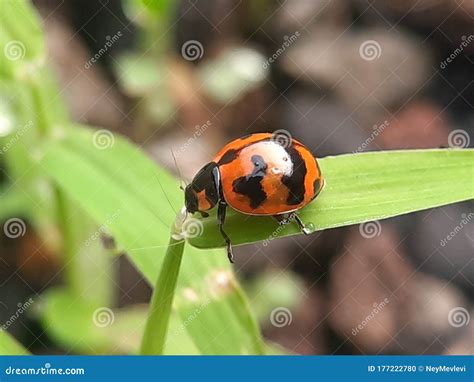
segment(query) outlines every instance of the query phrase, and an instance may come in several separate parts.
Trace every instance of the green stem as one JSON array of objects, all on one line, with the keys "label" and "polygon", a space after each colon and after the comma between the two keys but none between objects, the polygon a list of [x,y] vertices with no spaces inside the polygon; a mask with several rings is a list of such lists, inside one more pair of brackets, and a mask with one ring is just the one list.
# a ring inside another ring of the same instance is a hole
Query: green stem
[{"label": "green stem", "polygon": [[29,209],[24,206],[28,203],[28,201],[24,194],[20,192],[14,187],[5,191],[0,188],[0,197],[1,201],[0,208],[0,222],[9,218],[9,217],[21,215],[28,215]]},{"label": "green stem", "polygon": [[54,191],[56,196],[57,214],[57,222],[58,226],[61,231],[62,241],[62,250],[64,257],[66,283],[77,296],[81,296],[81,276],[77,262],[74,233],[69,220],[68,202],[65,194],[58,186],[54,186]]},{"label": "green stem", "polygon": [[34,83],[31,88],[32,98],[34,105],[36,116],[36,120],[37,132],[40,137],[44,137],[49,127],[47,117],[44,108],[44,101],[42,96],[42,92],[41,85]]},{"label": "green stem", "polygon": [[163,354],[171,310],[183,253],[184,249],[184,240],[176,240],[171,237],[163,264],[155,287],[150,305],[150,309],[142,341],[140,354],[144,355],[159,355]]}]

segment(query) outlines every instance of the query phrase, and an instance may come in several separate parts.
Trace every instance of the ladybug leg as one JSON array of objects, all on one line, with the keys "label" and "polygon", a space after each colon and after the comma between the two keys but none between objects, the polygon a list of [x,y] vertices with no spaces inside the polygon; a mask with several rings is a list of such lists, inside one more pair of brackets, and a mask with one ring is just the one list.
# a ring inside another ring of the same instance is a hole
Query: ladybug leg
[{"label": "ladybug leg", "polygon": [[281,226],[287,225],[290,221],[290,217],[286,214],[281,214],[283,215],[275,215],[273,216]]},{"label": "ladybug leg", "polygon": [[234,259],[233,255],[232,246],[230,239],[224,230],[224,226],[226,213],[227,204],[225,202],[221,201],[219,203],[217,216],[218,220],[218,226],[221,234],[226,242],[227,246],[227,252],[228,258],[231,263],[234,263],[233,259]]},{"label": "ladybug leg", "polygon": [[300,229],[305,235],[309,235],[311,232],[305,225],[303,221],[301,219],[296,213],[293,213],[293,216]]}]

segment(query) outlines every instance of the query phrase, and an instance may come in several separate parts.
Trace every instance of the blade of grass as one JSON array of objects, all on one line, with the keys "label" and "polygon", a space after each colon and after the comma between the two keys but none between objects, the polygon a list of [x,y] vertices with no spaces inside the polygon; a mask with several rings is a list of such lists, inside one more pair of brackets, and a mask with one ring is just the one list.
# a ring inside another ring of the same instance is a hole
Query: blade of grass
[{"label": "blade of grass", "polygon": [[179,272],[185,243],[184,240],[177,241],[171,238],[168,247],[163,264],[153,294],[150,306],[149,316],[146,324],[141,347],[141,355],[159,355],[163,354],[173,299],[175,292]]},{"label": "blade of grass", "polygon": [[[70,197],[79,203],[86,212],[100,224],[115,212],[121,211],[115,219],[109,219],[107,226],[121,247],[125,249],[129,257],[150,283],[154,283],[161,268],[168,243],[170,228],[174,221],[176,212],[183,205],[183,195],[179,191],[179,183],[149,160],[140,150],[116,135],[107,148],[100,149],[93,144],[96,132],[83,128],[71,128],[53,134],[59,139],[50,141],[44,149],[46,154],[40,163],[44,169]],[[202,354],[261,354],[264,348],[258,328],[244,296],[223,251],[203,251],[187,246],[183,258],[174,305],[183,322],[180,329],[188,332]],[[167,338],[171,349],[180,335],[173,335]],[[213,323],[212,341],[204,334]]]},{"label": "blade of grass", "polygon": [[12,216],[16,216],[25,214],[26,216],[28,213],[28,209],[24,207],[27,202],[27,198],[22,194],[18,192],[14,192],[10,189],[8,190],[0,190],[0,222]]},{"label": "blade of grass", "polygon": [[18,77],[25,77],[31,72],[31,68],[41,63],[44,58],[44,39],[41,31],[39,17],[29,1],[25,0],[2,0],[1,4],[0,21],[0,50],[5,57],[2,57],[2,65],[0,65],[0,74],[15,75]]},{"label": "blade of grass", "polygon": [[[148,314],[148,306],[144,304],[128,306],[124,308],[112,310],[106,306],[98,307],[81,299],[67,287],[54,287],[48,289],[41,297],[42,301],[38,306],[37,312],[44,328],[47,328],[48,336],[57,344],[75,354],[97,355],[102,354],[137,354]],[[177,333],[176,341],[165,349],[168,354],[184,354],[199,354],[187,332],[179,330],[182,323],[176,312],[173,312],[170,323],[170,330]]]},{"label": "blade of grass", "polygon": [[[321,171],[326,180],[326,185],[321,194],[311,203],[298,213],[306,224],[312,223],[315,230],[338,227],[386,218],[466,200],[474,198],[474,149],[436,149],[429,150],[390,151],[343,155],[324,158],[320,160]],[[300,234],[299,230],[293,223],[283,227],[278,225],[273,218],[247,216],[233,211],[229,211],[225,226],[234,245],[272,239],[278,237]],[[202,220],[204,227],[204,235],[190,239],[190,243],[199,248],[210,248],[221,247],[225,244],[212,218]]]}]

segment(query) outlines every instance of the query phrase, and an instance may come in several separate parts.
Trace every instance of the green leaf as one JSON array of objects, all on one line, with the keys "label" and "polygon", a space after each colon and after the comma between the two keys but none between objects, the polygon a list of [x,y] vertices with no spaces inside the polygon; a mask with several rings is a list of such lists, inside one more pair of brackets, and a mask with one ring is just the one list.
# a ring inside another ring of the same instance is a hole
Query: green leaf
[{"label": "green leaf", "polygon": [[298,306],[302,301],[304,294],[301,292],[305,290],[304,280],[298,275],[290,271],[270,270],[259,273],[256,278],[250,282],[244,284],[244,288],[255,311],[255,313],[260,323],[267,324],[270,319],[272,310],[278,307],[285,307],[292,310]]},{"label": "green leaf", "polygon": [[136,97],[145,95],[154,91],[164,90],[165,85],[164,76],[161,69],[164,68],[166,63],[159,64],[156,60],[151,57],[140,55],[126,54],[117,58],[117,60],[114,66],[117,76],[120,85],[128,95]]},{"label": "green leaf", "polygon": [[156,15],[162,15],[167,13],[173,2],[169,0],[142,0],[142,2],[147,9],[151,12]]},{"label": "green leaf", "polygon": [[30,353],[20,344],[7,332],[3,330],[0,330],[0,355],[26,355]]},{"label": "green leaf", "polygon": [[264,69],[265,59],[258,51],[248,48],[232,48],[225,51],[216,59],[206,61],[198,68],[198,77],[202,85],[203,91],[219,104],[226,104],[235,103],[239,101],[243,95],[260,87],[269,73]]},{"label": "green leaf", "polygon": [[[57,139],[44,146],[45,154],[40,164],[53,180],[99,224],[104,224],[110,216],[116,214],[116,218],[109,220],[107,225],[119,244],[124,248],[133,262],[150,283],[154,283],[161,268],[168,243],[169,236],[176,214],[183,204],[183,195],[179,190],[178,182],[148,159],[141,151],[118,136],[105,131],[94,131],[83,128],[71,128],[58,131],[55,135]],[[245,298],[223,251],[203,251],[187,246],[183,258],[175,300],[176,309],[183,322],[183,329],[188,331],[199,351],[205,354],[254,354],[263,352],[263,345],[254,319]],[[173,334],[169,340],[173,341]]]},{"label": "green leaf", "polygon": [[[71,202],[62,190],[56,190],[57,212],[58,227],[61,231],[63,260],[64,267],[63,271],[65,282],[76,297],[90,304],[100,306],[111,304],[115,284],[112,264],[112,260],[102,242],[103,235],[108,233],[106,224],[98,227],[86,213],[79,207]],[[114,219],[113,215],[108,219]]]},{"label": "green leaf", "polygon": [[[474,198],[474,149],[437,149],[433,150],[387,151],[333,156],[320,159],[320,166],[326,185],[321,194],[310,204],[298,213],[307,226],[311,224],[315,230],[319,230],[338,227],[391,217],[412,212],[467,200]],[[272,239],[278,237],[300,234],[298,227],[292,223],[284,227],[280,226],[270,217],[253,217],[229,211],[225,227],[234,245]],[[215,218],[212,216],[202,220],[204,227],[204,234],[190,240],[191,245],[201,248],[223,247],[224,243],[215,223]]]},{"label": "green leaf", "polygon": [[[69,289],[63,288],[54,288],[48,290],[42,297],[38,312],[44,328],[53,339],[66,350],[76,353],[85,354],[137,354],[145,325],[148,310],[146,305],[137,305],[113,310],[106,306],[99,306],[87,303]],[[170,354],[178,354],[184,351],[188,354],[199,354],[192,341],[185,331],[180,331],[181,321],[177,314],[173,312],[170,323],[170,332],[176,333],[174,340],[167,342],[166,351]]]},{"label": "green leaf", "polygon": [[[105,329],[112,320],[113,314],[111,310],[107,307],[101,307],[87,302],[70,289],[62,288],[52,288],[42,295],[38,310],[39,316],[43,324],[45,331],[54,339],[56,343],[61,344],[67,351],[79,352],[87,354],[106,354],[112,352],[110,334]],[[94,319],[101,323],[100,326],[94,324]]]},{"label": "green leaf", "polygon": [[25,207],[25,205],[28,201],[26,196],[17,192],[13,192],[10,188],[9,190],[0,190],[0,222],[12,216],[20,216],[27,215],[28,210]]},{"label": "green leaf", "polygon": [[0,65],[0,77],[2,74],[10,75],[14,74],[18,77],[23,78],[28,77],[35,67],[42,64],[45,56],[44,41],[40,26],[40,20],[30,2],[25,0],[2,0],[1,4],[0,21],[0,52],[2,52],[2,65]]}]

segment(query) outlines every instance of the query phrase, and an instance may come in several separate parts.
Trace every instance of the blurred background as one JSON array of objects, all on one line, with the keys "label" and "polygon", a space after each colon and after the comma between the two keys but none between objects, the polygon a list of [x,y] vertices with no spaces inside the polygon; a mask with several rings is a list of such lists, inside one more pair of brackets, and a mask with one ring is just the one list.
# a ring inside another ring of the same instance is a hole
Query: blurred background
[{"label": "blurred background", "polygon": [[[137,0],[35,0],[43,21],[51,66],[74,120],[123,134],[142,147],[157,162],[178,176],[170,149],[174,151],[183,178],[189,180],[229,140],[250,133],[283,129],[306,144],[317,157],[362,151],[448,147],[472,147],[474,138],[474,3],[470,0],[405,0],[396,2],[379,0],[217,0],[158,1],[156,7],[143,8]],[[292,352],[302,354],[472,354],[473,347],[474,217],[472,201],[382,221],[235,248],[235,270],[247,291],[266,338]],[[31,229],[17,241],[0,234],[0,322],[8,322],[21,302],[63,282],[61,255],[55,252],[54,245],[45,245]],[[151,289],[123,255],[109,265],[117,271],[111,291],[118,308],[149,302]],[[8,330],[34,353],[70,353],[72,348],[53,339],[33,311],[8,324]]]}]

